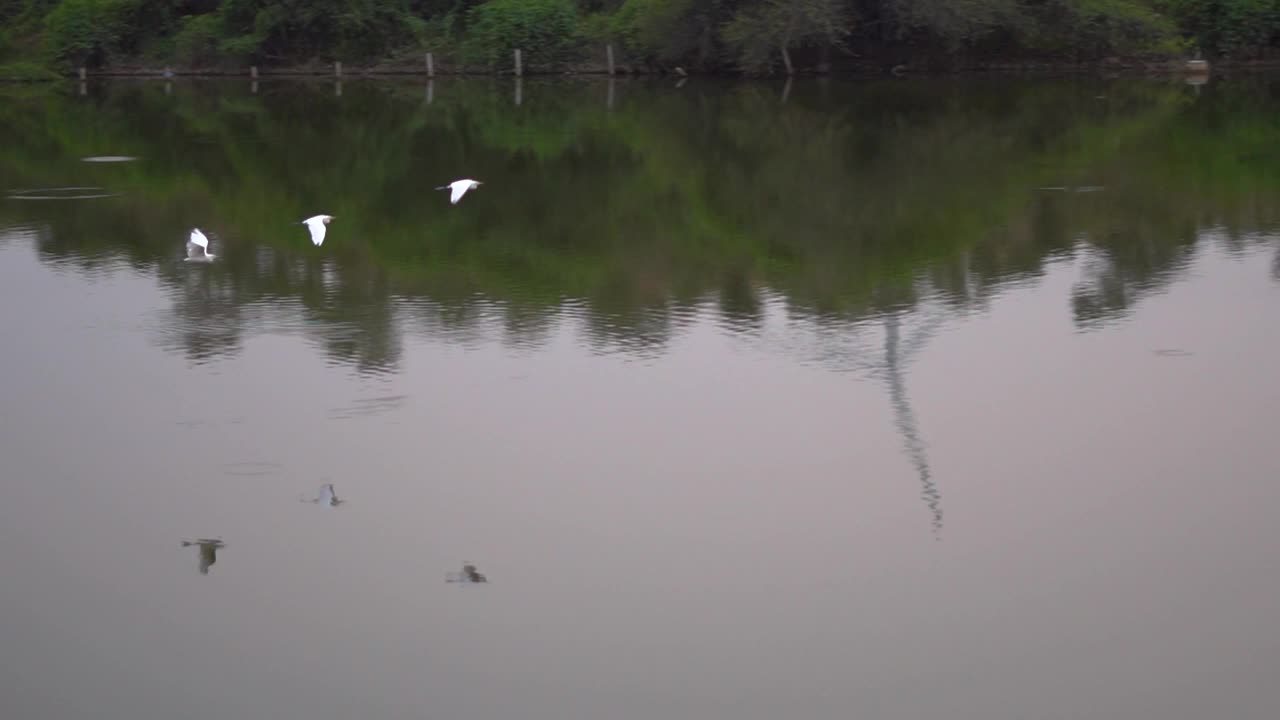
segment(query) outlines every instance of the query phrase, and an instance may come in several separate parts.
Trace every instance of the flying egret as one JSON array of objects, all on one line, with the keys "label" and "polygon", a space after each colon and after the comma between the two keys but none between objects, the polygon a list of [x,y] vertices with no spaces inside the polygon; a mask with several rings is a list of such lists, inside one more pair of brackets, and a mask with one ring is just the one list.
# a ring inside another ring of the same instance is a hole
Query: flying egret
[{"label": "flying egret", "polygon": [[451,193],[450,200],[451,204],[457,204],[466,192],[477,187],[482,183],[479,181],[468,179],[462,179],[453,182],[447,185],[436,188],[438,190],[450,189]]},{"label": "flying egret", "polygon": [[326,233],[326,225],[336,216],[324,215],[317,215],[305,220],[300,223],[307,226],[310,232],[313,243],[317,246],[321,246],[324,241]]},{"label": "flying egret", "polygon": [[192,230],[186,246],[187,252],[187,257],[184,261],[190,261],[205,262],[213,260],[216,256],[208,252],[208,238],[197,228]]}]

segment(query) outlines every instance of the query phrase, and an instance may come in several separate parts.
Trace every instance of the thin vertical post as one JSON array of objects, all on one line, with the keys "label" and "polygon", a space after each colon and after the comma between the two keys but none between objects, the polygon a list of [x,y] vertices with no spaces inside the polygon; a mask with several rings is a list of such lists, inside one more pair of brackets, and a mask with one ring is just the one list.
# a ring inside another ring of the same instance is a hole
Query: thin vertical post
[{"label": "thin vertical post", "polygon": [[788,75],[783,87],[781,98],[781,103],[786,105],[792,85],[792,76]]},{"label": "thin vertical post", "polygon": [[335,77],[342,77],[342,65],[341,61],[335,61],[334,65]]},{"label": "thin vertical post", "polygon": [[82,65],[79,69],[79,78],[81,81],[85,81],[87,77],[87,69]]},{"label": "thin vertical post", "polygon": [[434,78],[434,64],[433,55],[431,52],[427,52],[425,56],[426,70],[428,78]]},{"label": "thin vertical post", "polygon": [[611,44],[606,44],[606,49],[607,69],[610,76],[615,74],[614,56],[613,45]]},{"label": "thin vertical post", "polygon": [[258,68],[256,65],[250,66],[250,75],[251,79],[255,80],[259,77]]},{"label": "thin vertical post", "polygon": [[514,72],[517,77],[522,77],[522,65],[521,50],[517,48],[513,51],[514,59]]}]

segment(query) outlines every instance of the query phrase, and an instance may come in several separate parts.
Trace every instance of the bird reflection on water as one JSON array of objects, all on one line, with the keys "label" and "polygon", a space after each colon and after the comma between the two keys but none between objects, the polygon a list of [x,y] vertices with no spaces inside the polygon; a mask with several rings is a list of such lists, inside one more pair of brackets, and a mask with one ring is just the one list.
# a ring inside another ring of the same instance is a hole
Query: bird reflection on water
[{"label": "bird reflection on water", "polygon": [[308,499],[302,498],[303,501],[319,505],[326,508],[335,507],[347,501],[337,498],[333,483],[326,483],[321,486],[317,497]]},{"label": "bird reflection on water", "polygon": [[220,539],[198,539],[196,540],[182,540],[182,547],[198,546],[199,552],[198,571],[203,575],[208,575],[210,567],[217,562],[216,551],[226,546]]},{"label": "bird reflection on water", "polygon": [[462,571],[457,573],[448,573],[446,577],[446,582],[455,583],[471,584],[478,583],[487,583],[488,581],[486,576],[478,571],[475,565],[465,560]]}]

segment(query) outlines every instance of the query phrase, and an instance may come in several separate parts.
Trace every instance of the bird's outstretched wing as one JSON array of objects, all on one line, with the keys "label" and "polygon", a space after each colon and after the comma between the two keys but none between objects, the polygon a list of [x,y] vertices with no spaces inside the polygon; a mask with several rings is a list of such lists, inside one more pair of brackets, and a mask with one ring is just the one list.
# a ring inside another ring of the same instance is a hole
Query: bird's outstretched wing
[{"label": "bird's outstretched wing", "polygon": [[466,182],[460,181],[452,184],[451,187],[451,195],[450,200],[451,204],[457,204],[470,187],[470,184]]},{"label": "bird's outstretched wing", "polygon": [[203,259],[208,257],[208,239],[197,227],[191,231],[186,247],[188,259]]},{"label": "bird's outstretched wing", "polygon": [[309,219],[303,222],[309,229],[312,241],[314,245],[319,246],[324,242],[326,231],[326,227],[322,219],[317,217]]}]

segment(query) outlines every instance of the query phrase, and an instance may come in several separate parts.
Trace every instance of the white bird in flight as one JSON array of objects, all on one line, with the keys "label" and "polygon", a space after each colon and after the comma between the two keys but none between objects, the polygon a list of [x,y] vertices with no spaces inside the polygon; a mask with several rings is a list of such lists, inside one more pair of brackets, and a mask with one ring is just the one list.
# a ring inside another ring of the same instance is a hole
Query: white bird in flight
[{"label": "white bird in flight", "polygon": [[186,261],[208,262],[214,259],[215,255],[208,253],[208,238],[197,228],[192,230],[186,246],[187,252],[187,256]]},{"label": "white bird in flight", "polygon": [[324,241],[326,233],[326,225],[335,217],[328,215],[317,215],[305,220],[300,223],[307,226],[310,232],[312,241],[316,246],[320,246]]},{"label": "white bird in flight", "polygon": [[466,192],[479,186],[482,182],[469,179],[462,179],[453,182],[447,185],[436,188],[438,190],[450,189],[451,193],[450,200],[451,204],[457,204]]}]

